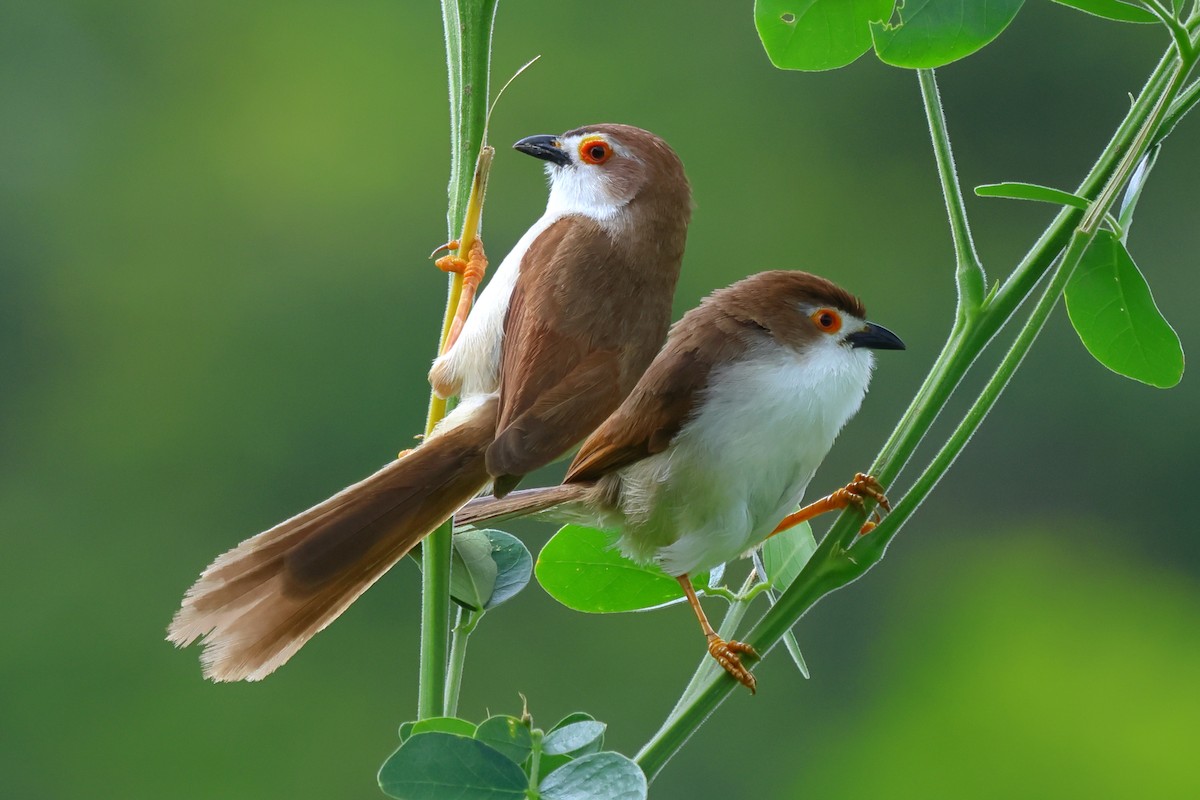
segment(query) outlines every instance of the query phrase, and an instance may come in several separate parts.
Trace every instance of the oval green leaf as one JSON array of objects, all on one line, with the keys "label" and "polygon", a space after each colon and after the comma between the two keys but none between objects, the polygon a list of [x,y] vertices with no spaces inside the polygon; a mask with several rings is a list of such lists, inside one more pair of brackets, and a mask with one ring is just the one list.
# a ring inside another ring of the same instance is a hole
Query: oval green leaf
[{"label": "oval green leaf", "polygon": [[599,751],[602,746],[606,724],[591,720],[571,723],[548,733],[543,740],[543,752],[548,755],[574,755]]},{"label": "oval green leaf", "polygon": [[1136,23],[1152,23],[1157,21],[1156,17],[1150,12],[1142,8],[1125,3],[1118,0],[1054,0],[1060,4],[1100,17],[1116,21]]},{"label": "oval green leaf", "polygon": [[532,748],[532,737],[529,727],[513,716],[498,715],[490,717],[480,724],[474,733],[474,738],[492,747],[517,764],[522,764],[530,755]]},{"label": "oval green leaf", "polygon": [[473,737],[476,731],[476,726],[469,721],[453,717],[435,717],[417,721],[415,721],[403,737],[406,739],[414,735],[423,733],[436,732],[448,733],[460,736]]},{"label": "oval green leaf", "polygon": [[572,712],[563,718],[550,729],[552,731],[557,730],[575,722],[586,721],[593,721],[594,717],[585,712]]},{"label": "oval green leaf", "polygon": [[1020,182],[1004,182],[977,186],[974,191],[977,196],[1044,202],[1072,207],[1086,211],[1090,204],[1089,199],[1068,192],[1036,184]]},{"label": "oval green leaf", "polygon": [[[547,755],[543,753],[540,765],[542,775],[548,774],[573,759],[573,755]],[[551,728],[550,732],[556,731],[574,723],[586,721],[594,721],[594,717],[584,712],[573,712],[563,718]],[[602,747],[603,739],[601,738],[598,743],[597,751]]]},{"label": "oval green leaf", "polygon": [[[683,601],[683,594],[678,582],[653,565],[642,566],[626,558],[615,548],[613,534],[584,526],[568,525],[560,529],[540,551],[535,568],[535,573],[540,584],[557,601],[572,609],[589,613],[610,613],[648,610]],[[691,576],[693,585],[700,589],[707,585],[707,572]]]},{"label": "oval green leaf", "polygon": [[613,752],[602,752],[585,756],[565,764],[547,775],[538,788],[541,800],[645,800],[648,790],[646,778],[637,764],[623,755]]},{"label": "oval green leaf", "polygon": [[522,800],[529,781],[519,766],[491,747],[473,739],[439,732],[412,735],[381,767],[378,777],[379,785],[384,793],[399,800]]},{"label": "oval green leaf", "polygon": [[782,69],[813,71],[836,69],[852,63],[871,47],[870,23],[886,20],[890,16],[895,0],[756,0],[754,9],[755,23],[761,41],[772,63]]},{"label": "oval green leaf", "polygon": [[785,589],[793,582],[810,558],[817,546],[810,524],[806,522],[784,531],[769,538],[763,543],[761,550],[762,563],[766,574],[764,578],[775,588],[780,590]]},{"label": "oval green leaf", "polygon": [[481,611],[492,594],[497,578],[498,568],[492,556],[492,544],[485,532],[478,530],[466,530],[453,535],[450,592],[453,599],[461,605],[473,611]]},{"label": "oval green leaf", "polygon": [[520,540],[508,533],[491,529],[467,529],[454,534],[454,547],[451,572],[451,596],[459,604],[473,611],[490,609],[511,598],[527,585],[532,573],[532,556]]},{"label": "oval green leaf", "polygon": [[484,609],[491,609],[519,593],[529,582],[532,576],[533,560],[531,553],[517,537],[499,530],[487,529],[482,532],[490,539],[492,548],[492,557],[497,567],[497,573],[492,594],[484,605]]},{"label": "oval green leaf", "polygon": [[895,25],[888,22],[871,22],[871,33],[876,54],[885,63],[904,68],[933,68],[942,66],[974,53],[995,39],[1013,20],[1023,4],[1023,0],[906,0],[897,10],[901,21]]},{"label": "oval green leaf", "polygon": [[1066,304],[1071,321],[1087,350],[1103,365],[1114,372],[1159,388],[1168,388],[1180,382],[1184,368],[1184,358],[1179,338],[1157,308],[1148,285],[1129,253],[1113,233],[1106,230],[1098,233],[1068,283],[1066,290]]}]

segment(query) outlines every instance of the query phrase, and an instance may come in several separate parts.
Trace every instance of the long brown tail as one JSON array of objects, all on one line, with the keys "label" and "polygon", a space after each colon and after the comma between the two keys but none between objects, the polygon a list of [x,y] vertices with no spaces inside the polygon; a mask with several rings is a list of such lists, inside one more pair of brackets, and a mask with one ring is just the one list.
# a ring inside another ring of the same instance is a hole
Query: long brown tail
[{"label": "long brown tail", "polygon": [[455,517],[455,525],[476,525],[486,522],[496,522],[516,517],[534,516],[557,522],[593,522],[595,517],[584,508],[577,507],[593,486],[589,484],[570,484],[516,491],[498,499],[484,495],[471,501],[461,508]]},{"label": "long brown tail", "polygon": [[182,647],[204,636],[201,659],[205,676],[217,681],[260,680],[287,661],[306,641],[329,624],[417,543],[483,488],[490,479],[483,456],[494,435],[495,403],[488,403],[463,422],[318,505],[246,541],[216,559],[188,591],[168,631],[168,640]]}]

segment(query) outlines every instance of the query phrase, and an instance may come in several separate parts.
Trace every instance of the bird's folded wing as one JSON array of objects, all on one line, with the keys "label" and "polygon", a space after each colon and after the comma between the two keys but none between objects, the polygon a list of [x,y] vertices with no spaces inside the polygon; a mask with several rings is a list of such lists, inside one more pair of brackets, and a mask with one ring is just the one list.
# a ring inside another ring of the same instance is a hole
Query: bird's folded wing
[{"label": "bird's folded wing", "polygon": [[523,259],[505,319],[497,437],[487,456],[491,474],[519,476],[555,460],[584,438],[619,405],[660,343],[662,332],[639,330],[659,323],[641,319],[638,289],[629,279],[632,258],[594,219],[571,215],[557,221],[533,243]]},{"label": "bird's folded wing", "polygon": [[725,315],[708,303],[690,312],[676,327],[666,345],[626,400],[585,442],[569,468],[564,482],[590,481],[666,449],[698,408],[716,365],[725,363],[746,347],[745,327],[749,322]]}]

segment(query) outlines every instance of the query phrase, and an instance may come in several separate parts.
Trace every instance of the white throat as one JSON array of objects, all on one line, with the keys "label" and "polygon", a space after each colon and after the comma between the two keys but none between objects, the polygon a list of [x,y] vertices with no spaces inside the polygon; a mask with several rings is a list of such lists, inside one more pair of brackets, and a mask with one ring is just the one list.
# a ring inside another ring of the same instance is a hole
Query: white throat
[{"label": "white throat", "polygon": [[624,209],[627,203],[614,201],[594,168],[582,166],[561,167],[547,164],[547,171],[550,181],[550,192],[545,215],[565,216],[575,214],[589,217],[601,222],[612,220]]}]

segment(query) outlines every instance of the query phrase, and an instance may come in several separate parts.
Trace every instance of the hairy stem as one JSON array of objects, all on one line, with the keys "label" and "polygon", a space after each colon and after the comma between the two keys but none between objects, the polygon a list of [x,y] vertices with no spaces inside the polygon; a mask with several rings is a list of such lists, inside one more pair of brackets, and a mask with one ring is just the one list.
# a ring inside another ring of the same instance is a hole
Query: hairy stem
[{"label": "hairy stem", "polygon": [[979,312],[983,304],[986,276],[974,246],[962,194],[957,175],[936,79],[933,69],[922,69],[917,72],[946,205],[956,254],[956,283],[959,295],[957,316],[970,319]]},{"label": "hairy stem", "polygon": [[[451,131],[451,171],[448,208],[448,237],[461,230],[467,220],[467,205],[475,182],[465,166],[478,162],[486,120],[492,33],[497,0],[441,0],[446,43]],[[450,596],[449,591],[452,544],[452,521],[448,521],[427,537],[422,547],[422,609],[418,717],[422,719],[444,715],[449,651]],[[439,345],[440,352],[449,323],[454,316],[461,291],[461,278],[451,276],[446,310]],[[427,436],[446,411],[446,405],[432,394],[426,429]],[[471,242],[465,242],[460,238],[461,253],[467,253]]]},{"label": "hairy stem", "polygon": [[448,673],[445,692],[444,712],[445,716],[456,716],[457,708],[469,637],[474,630],[484,612],[474,612],[460,607],[457,612],[457,623],[452,631]]}]

